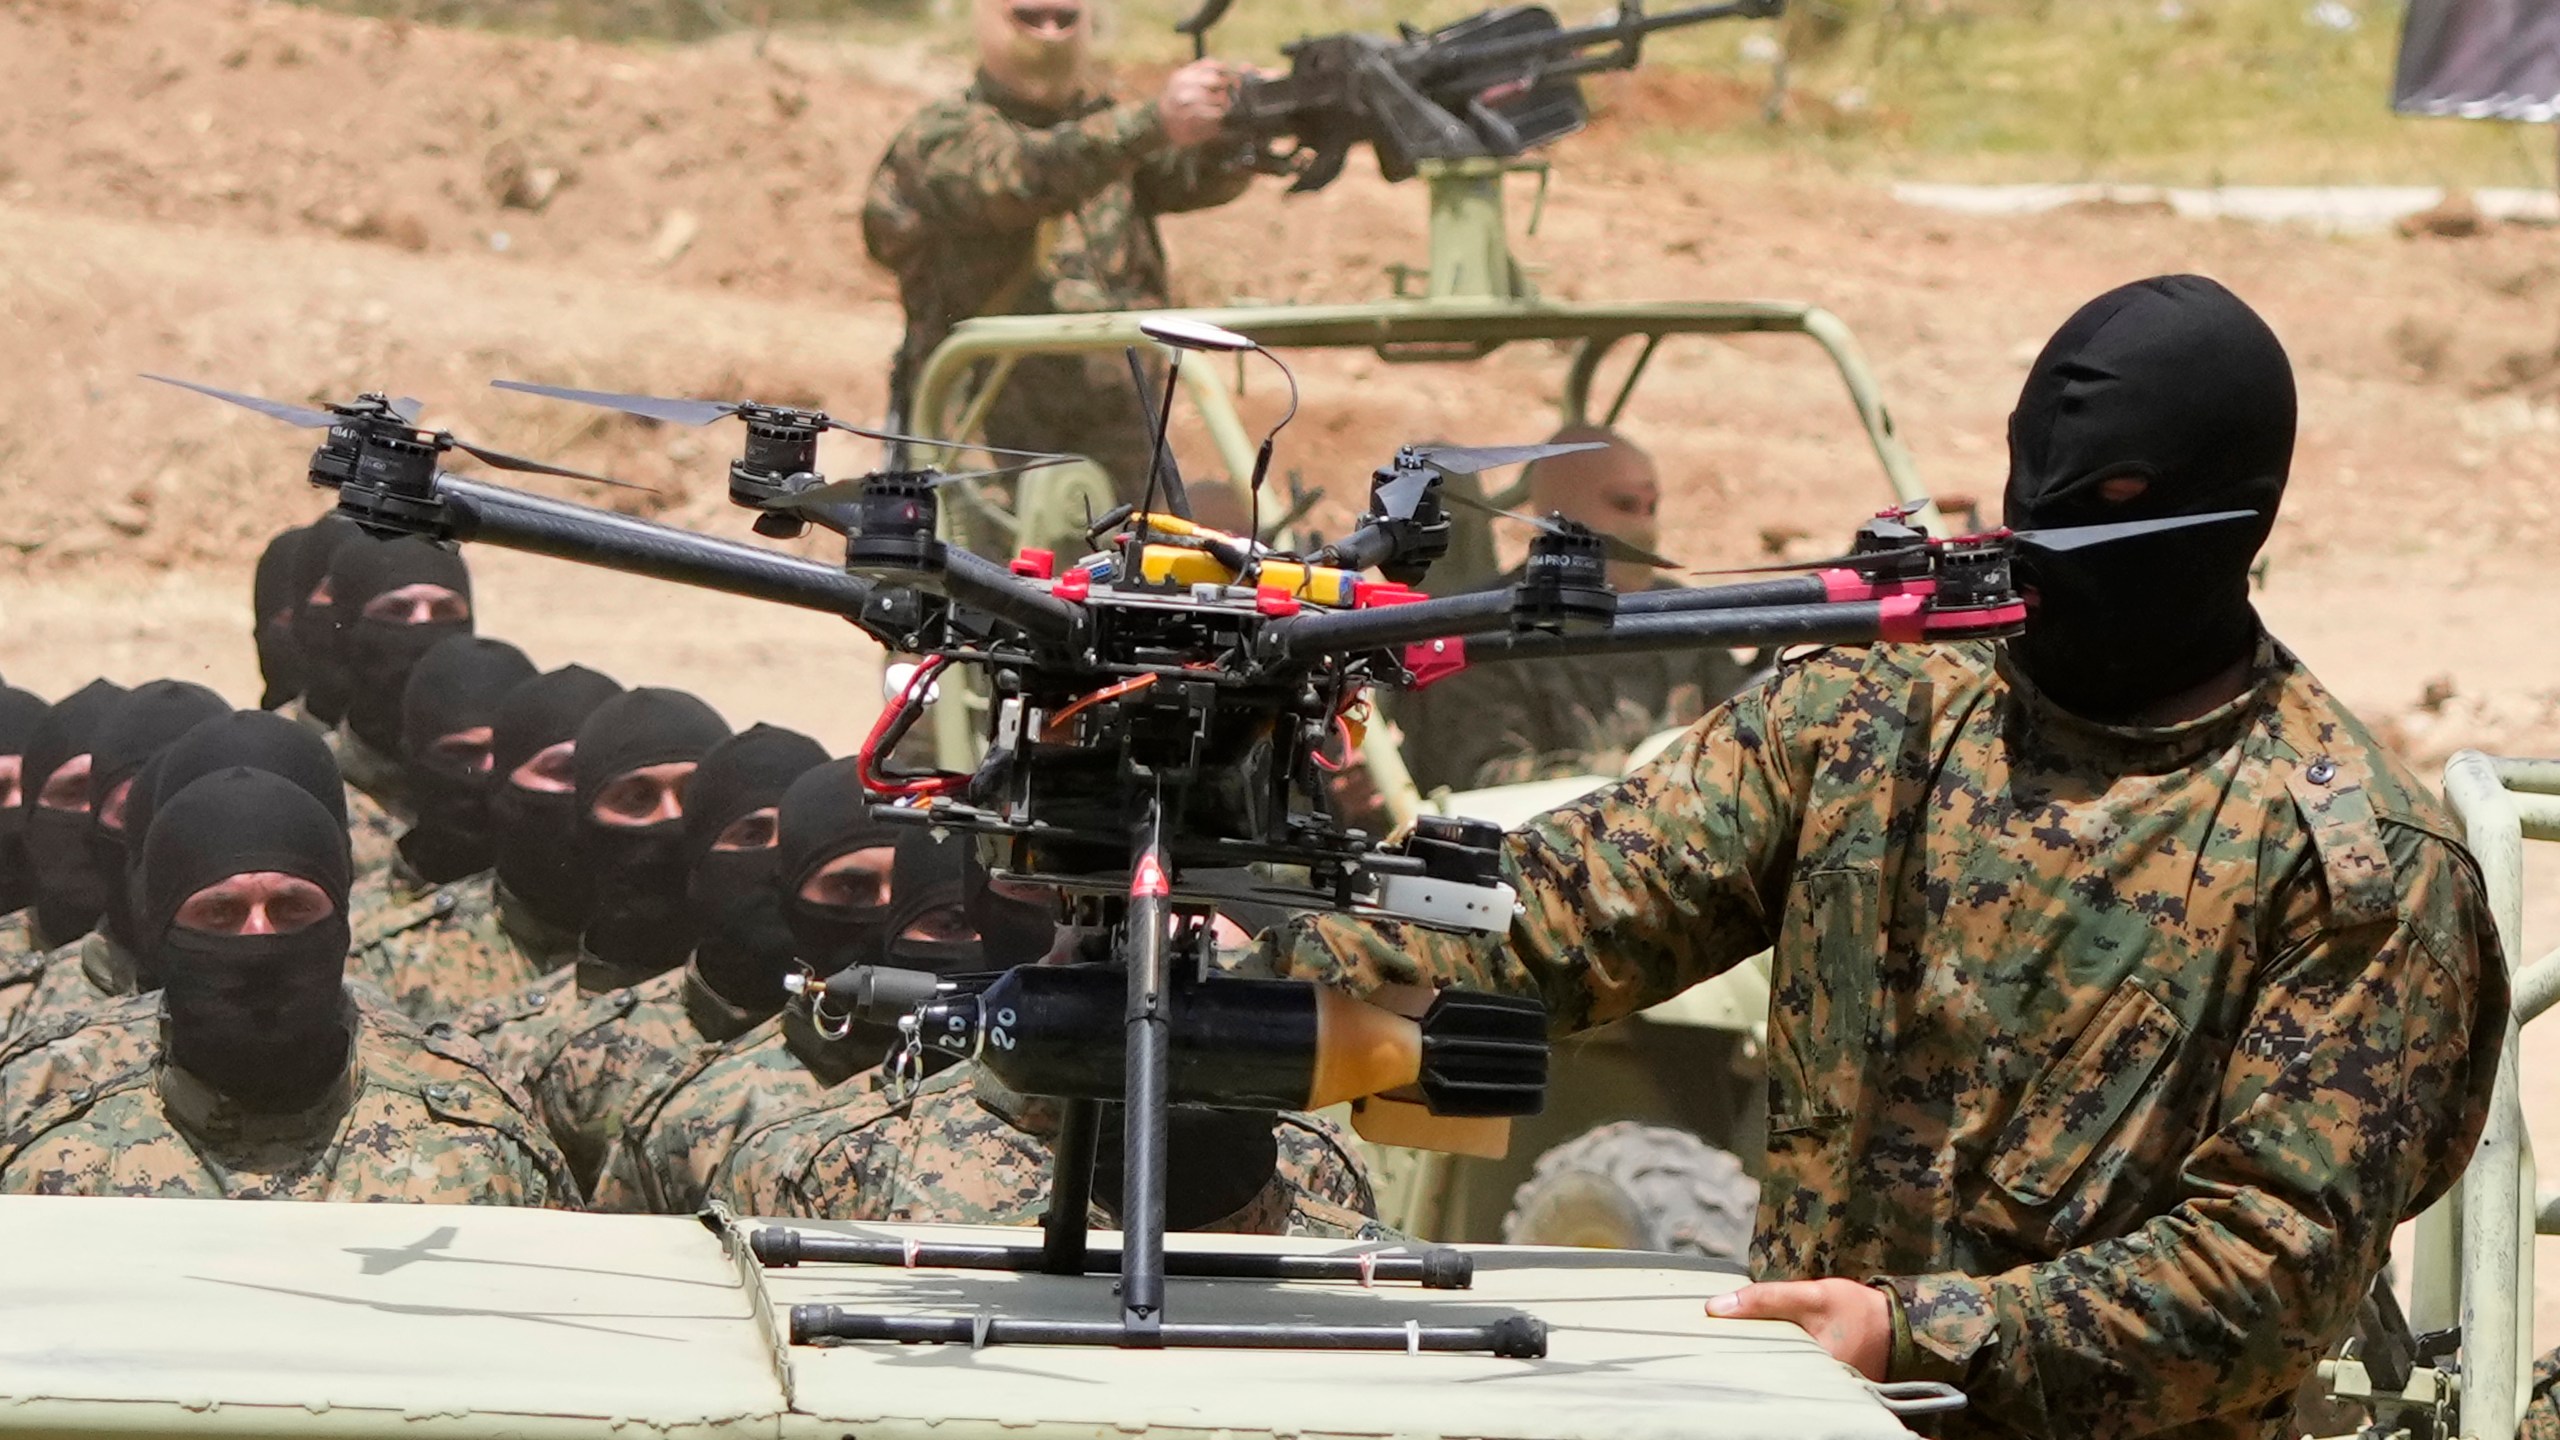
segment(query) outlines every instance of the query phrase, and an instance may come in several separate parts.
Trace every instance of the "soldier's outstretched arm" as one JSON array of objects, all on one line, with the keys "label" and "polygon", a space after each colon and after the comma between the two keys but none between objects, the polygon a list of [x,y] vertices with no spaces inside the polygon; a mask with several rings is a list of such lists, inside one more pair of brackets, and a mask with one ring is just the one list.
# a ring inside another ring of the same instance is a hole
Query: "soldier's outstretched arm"
[{"label": "soldier's outstretched arm", "polygon": [[1558,1034],[1595,1027],[1660,1002],[1768,947],[1783,904],[1810,767],[1791,734],[1812,685],[1800,673],[1754,689],[1711,712],[1656,760],[1617,785],[1536,819],[1507,838],[1504,877],[1520,891],[1520,907],[1506,936],[1473,938],[1406,924],[1330,915],[1295,921],[1274,936],[1277,971],[1366,992],[1385,984],[1452,984],[1542,997]]},{"label": "soldier's outstretched arm", "polygon": [[2219,1093],[2221,1125],[2199,1140],[2164,1184],[2170,1204],[2134,1232],[1988,1277],[1943,1274],[1879,1280],[1898,1300],[1891,1379],[1945,1379],[1966,1389],[1975,1411],[2019,1432],[2116,1440],[2283,1401],[2349,1325],[2399,1223],[2443,1193],[2463,1167],[2481,1130],[2506,1018],[2506,982],[2480,884],[2456,847],[2408,827],[2385,825],[2386,847],[2399,882],[2398,912],[2352,922],[2325,908],[2321,924],[2269,953],[2254,1005],[2231,1037],[2182,1036],[2229,1051]]}]

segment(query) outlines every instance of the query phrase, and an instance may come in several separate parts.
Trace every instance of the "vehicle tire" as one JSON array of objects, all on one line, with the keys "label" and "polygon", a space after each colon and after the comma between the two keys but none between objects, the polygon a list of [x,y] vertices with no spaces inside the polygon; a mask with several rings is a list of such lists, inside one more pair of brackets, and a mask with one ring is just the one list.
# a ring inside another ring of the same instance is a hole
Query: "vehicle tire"
[{"label": "vehicle tire", "polygon": [[1518,1188],[1502,1229],[1505,1243],[1661,1251],[1741,1262],[1746,1259],[1756,1216],[1759,1186],[1734,1156],[1683,1130],[1621,1121],[1596,1128],[1539,1156],[1530,1179]]}]

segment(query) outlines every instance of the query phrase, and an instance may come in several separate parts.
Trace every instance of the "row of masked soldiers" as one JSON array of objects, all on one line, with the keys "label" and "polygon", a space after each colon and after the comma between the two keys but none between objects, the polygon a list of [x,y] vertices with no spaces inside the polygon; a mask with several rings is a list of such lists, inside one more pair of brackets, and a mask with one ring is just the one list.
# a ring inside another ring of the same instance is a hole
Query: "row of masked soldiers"
[{"label": "row of masked soldiers", "polygon": [[[456,553],[417,539],[378,540],[331,516],[276,537],[256,570],[254,636],[265,686],[255,709],[178,678],[123,688],[100,679],[51,704],[20,690],[0,691],[0,907],[0,1191],[15,1193],[503,1203],[685,1213],[717,1198],[746,1213],[881,1220],[1027,1222],[1045,1207],[1055,1106],[1009,1092],[965,1063],[892,1085],[881,1065],[899,1038],[886,1028],[824,1033],[785,982],[869,962],[958,974],[1038,961],[1058,947],[1052,908],[993,888],[966,839],[874,819],[852,760],[770,723],[739,730],[681,689],[625,686],[578,664],[542,672],[515,646],[475,633],[471,576]],[[1184,1112],[1175,1123],[1176,1226],[1344,1235],[1373,1229],[1363,1168],[1335,1127],[1305,1115]],[[1111,1223],[1117,1163],[1104,1156],[1095,1220]]]}]

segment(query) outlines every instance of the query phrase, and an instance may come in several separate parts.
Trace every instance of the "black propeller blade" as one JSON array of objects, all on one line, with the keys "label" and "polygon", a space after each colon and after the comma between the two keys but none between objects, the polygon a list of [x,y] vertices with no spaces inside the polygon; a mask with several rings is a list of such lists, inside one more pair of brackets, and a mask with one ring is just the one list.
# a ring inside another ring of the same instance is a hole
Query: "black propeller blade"
[{"label": "black propeller blade", "polygon": [[[1454,489],[1444,489],[1442,499],[1482,513],[1528,525],[1550,534],[1564,534],[1566,528],[1556,521],[1500,508],[1476,496]],[[1602,542],[1604,553],[1611,561],[1640,564],[1662,569],[1680,569],[1679,563],[1605,532],[1588,531]]]},{"label": "black propeller blade", "polygon": [[[764,407],[748,401],[708,401],[578,389],[501,379],[492,381],[493,387],[569,401],[679,424],[700,425],[750,409],[781,409],[797,407]],[[1054,460],[1073,458],[1053,452],[1018,450],[979,444],[960,446],[950,442],[864,427],[813,411],[807,413],[822,426],[878,441],[938,449],[972,448],[992,455],[1025,459]]]},{"label": "black propeller blade", "polygon": [[220,389],[181,379],[146,373],[141,377],[209,396],[303,428],[326,428],[336,423],[338,418],[329,412]]},{"label": "black propeller blade", "polygon": [[2063,553],[2155,533],[2259,518],[2257,511],[2235,510],[2148,520],[2015,532],[2011,536],[2018,544],[2055,553]]},{"label": "black propeller blade", "polygon": [[1607,448],[1603,442],[1580,442],[1576,443],[1486,447],[1437,446],[1412,447],[1410,452],[1423,463],[1449,474],[1470,474],[1567,454]]},{"label": "black propeller blade", "polygon": [[[346,420],[355,421],[372,412],[364,409],[336,413],[269,400],[174,378],[145,373],[144,378],[207,395],[304,428],[325,428]],[[518,456],[463,440],[446,432],[435,432],[443,442],[497,469],[566,478],[655,493],[654,488],[606,476]],[[424,404],[414,397],[401,396],[382,402],[390,417],[415,430]]]},{"label": "black propeller blade", "polygon": [[495,388],[549,397],[677,424],[702,425],[735,413],[744,406],[740,403],[680,399],[587,390],[500,379],[491,382]]},{"label": "black propeller blade", "polygon": [[1689,573],[1701,575],[1740,575],[1815,571],[1891,561],[1926,554],[1929,548],[1925,543],[1901,547],[1840,555],[1809,560],[1781,562],[1752,566],[1697,570]]},{"label": "black propeller blade", "polygon": [[656,494],[654,487],[522,457],[456,439],[452,440],[453,446],[495,468],[522,473],[539,474],[586,481]]},{"label": "black propeller blade", "polygon": [[[2064,553],[2158,533],[2257,518],[2257,511],[2235,510],[2194,515],[2094,525],[2010,532],[2008,538],[2020,546],[2039,549],[2051,553]],[[1819,559],[1691,572],[1697,574],[1722,575],[1808,571],[1873,564],[1923,554],[1930,548],[1926,543],[1889,549],[1853,553]],[[1912,514],[1916,507],[1906,507],[1899,513]]]},{"label": "black propeller blade", "polygon": [[[871,477],[865,477],[831,482],[791,495],[777,502],[773,508],[795,510],[846,503],[860,499]],[[957,482],[994,478],[1067,462],[1077,457],[1056,455],[1007,466],[952,473],[935,473],[926,480],[927,487],[937,489]]]}]

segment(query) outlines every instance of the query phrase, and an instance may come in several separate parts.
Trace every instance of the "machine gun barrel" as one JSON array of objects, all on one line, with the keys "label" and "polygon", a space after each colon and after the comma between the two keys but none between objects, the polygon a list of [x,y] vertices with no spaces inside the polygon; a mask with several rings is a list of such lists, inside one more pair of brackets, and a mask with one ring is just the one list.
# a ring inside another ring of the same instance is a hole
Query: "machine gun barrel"
[{"label": "machine gun barrel", "polygon": [[1536,34],[1482,40],[1444,48],[1429,55],[1435,74],[1514,66],[1551,57],[1569,55],[1596,45],[1615,44],[1622,48],[1617,56],[1595,57],[1573,67],[1571,74],[1610,68],[1628,68],[1637,62],[1639,41],[1654,32],[1727,19],[1765,18],[1781,13],[1781,0],[1718,0],[1652,15],[1625,6],[1615,18]]},{"label": "machine gun barrel", "polygon": [[851,618],[859,618],[872,593],[872,584],[830,565],[595,508],[444,474],[435,487],[450,538],[490,544]]}]

